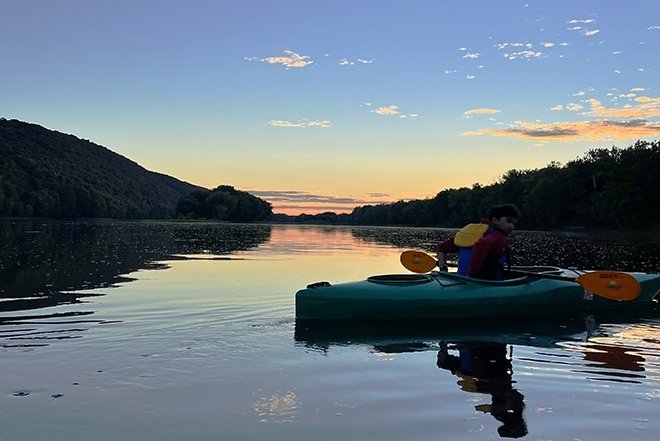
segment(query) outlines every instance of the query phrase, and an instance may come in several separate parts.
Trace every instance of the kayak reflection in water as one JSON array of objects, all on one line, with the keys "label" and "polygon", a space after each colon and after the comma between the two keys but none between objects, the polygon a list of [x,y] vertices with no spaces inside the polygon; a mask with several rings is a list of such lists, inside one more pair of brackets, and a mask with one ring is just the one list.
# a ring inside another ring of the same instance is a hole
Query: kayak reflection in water
[{"label": "kayak reflection in water", "polygon": [[511,359],[507,355],[507,348],[506,344],[480,343],[462,343],[454,346],[459,355],[450,354],[447,344],[441,341],[437,359],[437,367],[448,370],[461,379],[457,382],[463,391],[488,394],[492,396],[491,404],[482,404],[475,406],[476,410],[491,414],[494,418],[503,423],[497,430],[501,437],[516,438],[525,436],[528,432],[526,423],[523,416],[524,404],[524,396],[517,390],[513,388],[512,369]]}]

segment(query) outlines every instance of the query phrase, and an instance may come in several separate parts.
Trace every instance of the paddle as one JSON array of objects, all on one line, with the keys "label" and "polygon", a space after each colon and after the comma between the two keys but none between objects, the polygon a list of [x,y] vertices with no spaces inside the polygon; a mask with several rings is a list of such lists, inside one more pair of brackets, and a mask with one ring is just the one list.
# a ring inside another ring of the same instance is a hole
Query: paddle
[{"label": "paddle", "polygon": [[[641,291],[641,287],[638,281],[632,276],[623,272],[609,271],[595,271],[587,273],[575,278],[548,274],[542,274],[534,272],[514,270],[512,272],[516,274],[526,275],[534,278],[558,280],[573,281],[579,283],[585,290],[601,297],[613,300],[626,301],[633,300],[638,297]],[[418,273],[425,273],[431,271],[437,264],[436,259],[426,253],[418,251],[404,251],[401,255],[400,259],[403,266],[410,271]]]}]

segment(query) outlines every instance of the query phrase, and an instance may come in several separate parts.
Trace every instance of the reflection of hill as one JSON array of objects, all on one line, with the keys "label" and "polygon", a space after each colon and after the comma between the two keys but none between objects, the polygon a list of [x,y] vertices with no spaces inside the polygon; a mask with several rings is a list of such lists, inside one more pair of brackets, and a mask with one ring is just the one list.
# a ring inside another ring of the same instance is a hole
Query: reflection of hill
[{"label": "reflection of hill", "polygon": [[34,220],[0,221],[0,311],[40,308],[75,301],[77,294],[63,294],[66,292],[103,287],[131,280],[124,275],[142,269],[167,268],[157,261],[172,259],[174,255],[197,254],[225,254],[254,247],[270,239],[270,226],[202,223],[131,222],[95,221],[54,222]]}]

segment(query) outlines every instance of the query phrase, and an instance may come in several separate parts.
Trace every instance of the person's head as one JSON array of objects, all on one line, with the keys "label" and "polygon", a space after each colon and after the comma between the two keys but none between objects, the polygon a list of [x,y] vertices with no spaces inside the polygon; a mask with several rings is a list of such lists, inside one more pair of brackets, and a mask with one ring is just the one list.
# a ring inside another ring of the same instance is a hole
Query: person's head
[{"label": "person's head", "polygon": [[512,232],[520,216],[518,209],[512,205],[501,205],[490,208],[487,215],[490,223],[495,228],[501,231],[507,235]]}]

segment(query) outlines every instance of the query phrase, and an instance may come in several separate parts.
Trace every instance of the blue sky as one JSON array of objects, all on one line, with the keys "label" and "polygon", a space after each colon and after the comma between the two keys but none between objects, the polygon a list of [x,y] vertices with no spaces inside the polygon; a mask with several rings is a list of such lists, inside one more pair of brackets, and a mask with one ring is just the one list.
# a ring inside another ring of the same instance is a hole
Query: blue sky
[{"label": "blue sky", "polygon": [[272,201],[276,212],[348,211],[356,205],[434,196],[441,189],[494,183],[506,170],[540,168],[552,161],[565,163],[596,147],[628,146],[638,139],[660,138],[660,4],[656,1],[331,1],[71,1],[26,0],[21,2],[3,1],[0,19],[0,116],[32,122],[102,144],[150,169],[210,188],[225,183]]}]

